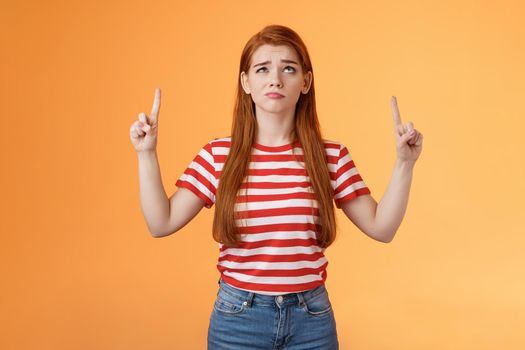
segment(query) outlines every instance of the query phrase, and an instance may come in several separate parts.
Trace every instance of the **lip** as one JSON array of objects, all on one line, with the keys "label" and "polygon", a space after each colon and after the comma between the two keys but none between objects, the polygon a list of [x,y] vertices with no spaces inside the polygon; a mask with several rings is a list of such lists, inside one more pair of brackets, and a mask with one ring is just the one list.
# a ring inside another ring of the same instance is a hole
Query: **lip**
[{"label": "lip", "polygon": [[270,98],[276,99],[283,98],[284,96],[284,95],[274,92],[270,92],[272,93],[267,93],[264,95]]}]

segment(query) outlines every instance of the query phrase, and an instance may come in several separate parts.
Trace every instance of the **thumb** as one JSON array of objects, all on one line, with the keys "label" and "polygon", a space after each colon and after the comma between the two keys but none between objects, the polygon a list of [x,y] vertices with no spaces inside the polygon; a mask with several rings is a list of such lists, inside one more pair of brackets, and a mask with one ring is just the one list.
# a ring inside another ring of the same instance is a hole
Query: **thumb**
[{"label": "thumb", "polygon": [[142,124],[141,129],[145,132],[147,133],[151,128],[151,127],[152,126],[148,125],[147,120],[145,113],[141,112],[139,115],[139,120]]},{"label": "thumb", "polygon": [[411,132],[414,129],[413,124],[410,120],[406,125],[406,128],[407,132]]},{"label": "thumb", "polygon": [[139,121],[140,121],[144,124],[148,124],[147,118],[144,112],[141,112],[139,115]]},{"label": "thumb", "polygon": [[411,135],[410,132],[407,132],[405,133],[401,136],[399,141],[401,142],[399,143],[407,143],[409,139],[410,139],[415,135]]}]

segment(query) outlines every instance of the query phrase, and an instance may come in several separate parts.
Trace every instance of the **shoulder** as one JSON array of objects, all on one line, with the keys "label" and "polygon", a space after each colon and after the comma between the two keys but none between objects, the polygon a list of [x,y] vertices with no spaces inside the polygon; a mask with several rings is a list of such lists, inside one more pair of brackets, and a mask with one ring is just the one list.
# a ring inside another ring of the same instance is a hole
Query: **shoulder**
[{"label": "shoulder", "polygon": [[208,143],[213,147],[229,147],[231,143],[231,136],[224,136],[226,137],[221,137],[215,138],[209,141]]},{"label": "shoulder", "polygon": [[345,146],[340,142],[336,140],[330,139],[323,139],[323,140],[325,151],[328,156],[332,156],[337,157],[340,155],[341,150],[345,148]]},{"label": "shoulder", "polygon": [[211,140],[204,146],[207,150],[213,157],[215,162],[222,162],[224,161],[223,157],[228,155],[230,149],[231,143],[231,136],[227,136],[223,137],[218,137]]},{"label": "shoulder", "polygon": [[213,139],[208,142],[208,144],[210,148],[213,152],[213,154],[221,154],[225,152],[229,151],[231,144],[231,136],[226,136],[224,137],[218,137]]}]

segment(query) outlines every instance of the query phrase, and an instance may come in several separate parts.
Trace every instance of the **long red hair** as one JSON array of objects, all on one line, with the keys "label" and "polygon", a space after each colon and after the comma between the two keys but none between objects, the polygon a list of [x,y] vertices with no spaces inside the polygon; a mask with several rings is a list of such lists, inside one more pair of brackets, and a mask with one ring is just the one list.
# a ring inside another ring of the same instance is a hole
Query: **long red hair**
[{"label": "long red hair", "polygon": [[[334,209],[333,196],[325,150],[315,105],[315,94],[312,65],[305,45],[297,33],[288,27],[277,25],[268,25],[249,39],[245,46],[241,56],[238,77],[243,71],[248,73],[253,53],[263,44],[278,45],[286,45],[294,49],[298,55],[304,73],[311,71],[312,75],[310,88],[307,94],[301,94],[296,105],[294,133],[303,150],[305,167],[318,203],[320,224],[317,231],[318,246],[325,248],[332,244],[335,239],[337,229]],[[214,219],[212,231],[214,240],[230,247],[235,247],[240,241],[238,235],[238,228],[235,221],[239,216],[234,213],[234,209],[239,189],[247,174],[252,148],[256,142],[257,126],[255,115],[255,106],[250,95],[245,93],[238,78],[237,96],[233,114],[230,151],[222,170],[216,195]]]}]

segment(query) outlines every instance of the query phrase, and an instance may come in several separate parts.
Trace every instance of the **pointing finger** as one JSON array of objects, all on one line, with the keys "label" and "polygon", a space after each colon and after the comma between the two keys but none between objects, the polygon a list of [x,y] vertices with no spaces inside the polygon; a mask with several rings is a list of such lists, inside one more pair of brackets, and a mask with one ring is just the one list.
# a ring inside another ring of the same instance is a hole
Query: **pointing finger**
[{"label": "pointing finger", "polygon": [[397,134],[397,136],[402,136],[405,132],[405,130],[403,126],[401,125],[397,126],[395,126],[395,131]]},{"label": "pointing finger", "polygon": [[392,96],[391,104],[392,108],[393,117],[395,129],[396,127],[396,131],[398,126],[402,126],[402,123],[397,104],[397,100],[395,96]]},{"label": "pointing finger", "polygon": [[158,115],[160,107],[161,93],[160,88],[156,87],[155,92],[154,100],[150,116],[152,124],[153,122],[157,122],[158,118]]}]

